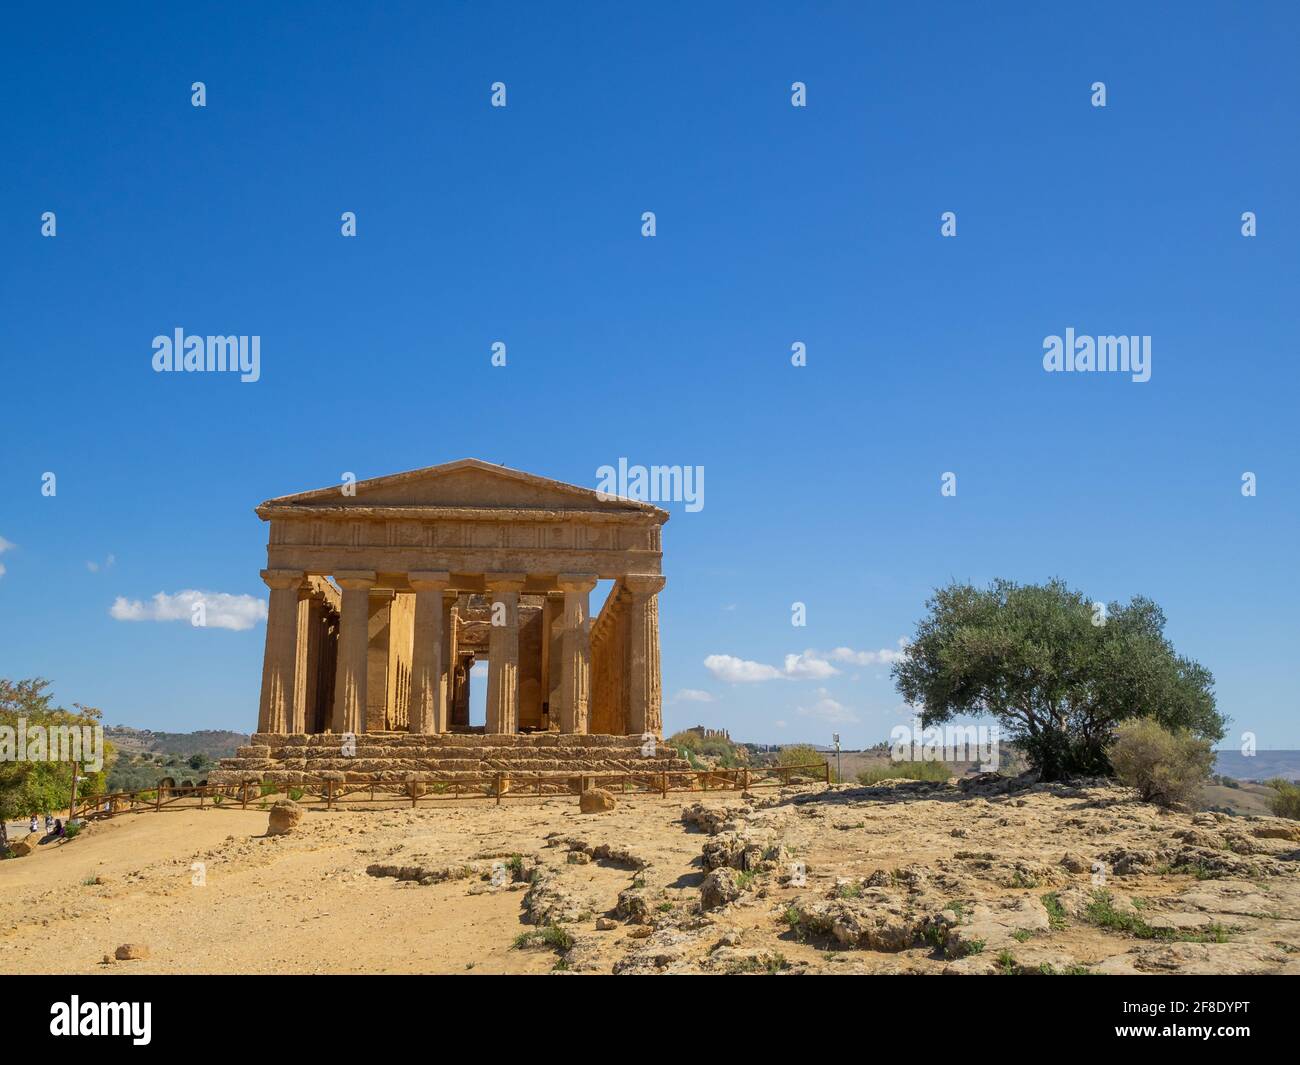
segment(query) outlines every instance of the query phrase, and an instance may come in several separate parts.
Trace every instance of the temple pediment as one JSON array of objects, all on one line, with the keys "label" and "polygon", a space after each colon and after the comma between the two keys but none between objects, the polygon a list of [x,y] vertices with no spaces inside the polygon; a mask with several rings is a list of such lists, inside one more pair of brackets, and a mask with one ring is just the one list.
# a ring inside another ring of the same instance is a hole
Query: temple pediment
[{"label": "temple pediment", "polygon": [[603,498],[596,491],[475,459],[463,459],[444,464],[358,481],[345,494],[342,484],[267,500],[257,510],[260,517],[286,516],[298,508],[307,513],[325,511],[338,513],[350,509],[365,511],[387,508],[560,512],[575,511],[667,520],[667,513],[650,504],[633,500]]}]

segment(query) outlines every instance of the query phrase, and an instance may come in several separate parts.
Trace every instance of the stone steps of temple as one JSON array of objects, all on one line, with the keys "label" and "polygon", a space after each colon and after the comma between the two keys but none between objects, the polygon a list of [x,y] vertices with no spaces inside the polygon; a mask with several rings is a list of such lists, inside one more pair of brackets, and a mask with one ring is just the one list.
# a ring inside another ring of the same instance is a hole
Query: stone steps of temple
[{"label": "stone steps of temple", "polygon": [[236,757],[222,760],[209,782],[222,785],[255,779],[278,783],[307,784],[326,779],[356,783],[396,783],[419,780],[474,783],[477,779],[505,772],[521,780],[540,774],[555,779],[554,786],[564,788],[568,777],[599,774],[647,776],[692,773],[690,764],[659,742],[648,755],[639,736],[584,735],[551,733],[518,734],[449,734],[429,735],[394,732],[370,732],[350,738],[345,756],[341,734],[307,735],[254,734],[250,743],[238,749]]},{"label": "stone steps of temple", "polygon": [[[656,747],[653,755],[643,755],[641,745],[599,748],[567,747],[523,748],[499,747],[464,748],[458,747],[395,747],[361,744],[349,748],[346,757],[354,759],[430,759],[473,762],[496,759],[519,762],[561,760],[611,759],[625,760],[652,757],[675,756],[670,749]],[[341,744],[315,748],[250,746],[240,747],[236,753],[236,758],[261,761],[299,760],[314,761],[343,757]]]}]

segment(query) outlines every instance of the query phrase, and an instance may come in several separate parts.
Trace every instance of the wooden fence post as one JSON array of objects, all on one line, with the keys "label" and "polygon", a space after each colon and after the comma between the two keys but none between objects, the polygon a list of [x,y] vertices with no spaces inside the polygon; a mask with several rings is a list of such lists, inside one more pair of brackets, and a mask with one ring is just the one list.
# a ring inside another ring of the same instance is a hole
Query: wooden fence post
[{"label": "wooden fence post", "polygon": [[500,771],[495,774],[495,791],[496,805],[501,805],[503,775]]},{"label": "wooden fence post", "polygon": [[668,773],[664,771],[661,775],[661,797],[666,799],[668,794]]},{"label": "wooden fence post", "polygon": [[325,782],[325,795],[328,810],[332,810],[333,796],[333,780],[328,778]]}]

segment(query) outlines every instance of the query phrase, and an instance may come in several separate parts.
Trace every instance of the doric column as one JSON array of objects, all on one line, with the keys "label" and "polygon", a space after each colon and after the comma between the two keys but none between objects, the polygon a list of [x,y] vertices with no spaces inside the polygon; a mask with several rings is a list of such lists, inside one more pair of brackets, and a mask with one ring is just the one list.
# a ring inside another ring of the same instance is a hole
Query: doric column
[{"label": "doric column", "polygon": [[408,726],[411,733],[438,734],[447,731],[447,722],[443,665],[444,641],[444,593],[451,579],[448,572],[419,571],[410,573],[407,577],[415,595]]},{"label": "doric column", "polygon": [[561,733],[587,734],[589,721],[591,655],[589,595],[597,582],[596,576],[585,574],[559,574],[558,583],[564,594],[563,634],[561,652],[561,672],[559,718]]},{"label": "doric column", "polygon": [[307,732],[317,696],[317,683],[321,650],[324,606],[323,597],[312,581],[307,581],[298,589],[297,620],[297,647],[294,696],[288,732],[298,734]]},{"label": "doric column", "polygon": [[563,615],[564,595],[563,591],[547,592],[543,610],[542,644],[543,658],[543,698],[549,706],[547,726],[549,732],[560,732],[560,710],[561,700],[559,694],[562,675],[563,641]]},{"label": "doric column", "polygon": [[662,735],[662,703],[657,603],[657,594],[664,586],[666,578],[656,575],[628,575],[623,579],[631,594],[631,602],[628,617],[628,653],[629,701],[626,727],[629,735],[649,734]]},{"label": "doric column", "polygon": [[333,727],[335,733],[360,733],[365,731],[369,632],[369,592],[377,580],[374,571],[343,571],[333,575],[342,589]]},{"label": "doric column", "polygon": [[458,657],[458,637],[457,594],[453,592],[445,592],[443,596],[443,648],[440,684],[445,712],[444,731],[450,731],[456,723],[455,712],[455,674]]},{"label": "doric column", "polygon": [[284,733],[289,726],[293,706],[298,634],[297,615],[298,589],[304,577],[302,570],[261,570],[262,578],[270,589],[263,673],[258,722],[258,733]]},{"label": "doric column", "polygon": [[525,581],[525,574],[485,574],[485,582],[490,596],[489,669],[485,731],[490,734],[512,734],[518,731],[519,682],[519,661],[518,600]]}]

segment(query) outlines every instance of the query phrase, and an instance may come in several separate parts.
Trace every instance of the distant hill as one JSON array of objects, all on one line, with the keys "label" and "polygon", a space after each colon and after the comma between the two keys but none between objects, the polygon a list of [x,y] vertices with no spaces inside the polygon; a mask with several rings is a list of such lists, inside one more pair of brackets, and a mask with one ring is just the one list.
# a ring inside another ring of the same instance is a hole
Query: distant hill
[{"label": "distant hill", "polygon": [[249,734],[220,730],[202,730],[186,733],[158,732],[118,725],[106,727],[104,736],[122,753],[154,753],[177,756],[204,755],[211,760],[233,756],[237,747],[249,744]]},{"label": "distant hill", "polygon": [[178,783],[189,780],[196,783],[203,780],[219,759],[233,756],[237,747],[248,744],[250,737],[242,733],[219,730],[204,730],[188,733],[157,732],[122,726],[105,727],[105,738],[114,746],[116,755],[108,769],[107,790],[111,792],[151,789],[163,778],[170,778]]},{"label": "distant hill", "polygon": [[1228,751],[1222,750],[1215,751],[1215,773],[1240,780],[1263,781],[1279,777],[1290,780],[1300,780],[1300,750],[1260,750],[1250,757],[1235,750]]}]

